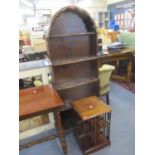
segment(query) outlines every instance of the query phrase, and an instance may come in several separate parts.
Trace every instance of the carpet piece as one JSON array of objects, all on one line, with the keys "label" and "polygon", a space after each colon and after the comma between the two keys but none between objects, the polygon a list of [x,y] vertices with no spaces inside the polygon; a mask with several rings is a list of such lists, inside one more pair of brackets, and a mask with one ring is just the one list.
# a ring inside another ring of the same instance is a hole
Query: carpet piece
[{"label": "carpet piece", "polygon": [[121,86],[126,89],[135,94],[135,84],[131,82],[129,83],[124,82],[120,81],[112,81],[115,83]]}]

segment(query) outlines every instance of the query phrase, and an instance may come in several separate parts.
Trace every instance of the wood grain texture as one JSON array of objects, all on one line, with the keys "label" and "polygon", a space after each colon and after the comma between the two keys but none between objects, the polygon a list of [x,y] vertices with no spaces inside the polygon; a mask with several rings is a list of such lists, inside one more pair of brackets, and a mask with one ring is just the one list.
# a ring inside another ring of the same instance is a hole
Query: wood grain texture
[{"label": "wood grain texture", "polygon": [[125,48],[123,49],[119,49],[119,51],[115,52],[110,52],[107,50],[108,53],[106,54],[100,55],[98,56],[98,60],[104,61],[102,60],[106,61],[106,59],[109,59],[107,61],[113,61],[117,59],[122,60],[126,59],[134,55],[134,50],[129,48]]},{"label": "wood grain texture", "polygon": [[19,105],[20,103],[19,114],[20,120],[27,118],[28,118],[41,114],[49,112],[56,108],[57,108],[63,105],[63,103],[61,99],[56,91],[53,87],[52,85],[47,85],[45,86],[37,87],[26,89],[20,90],[19,95]]},{"label": "wood grain texture", "polygon": [[97,97],[96,96],[93,96],[89,97],[75,101],[73,103],[73,108],[78,114],[83,121],[85,121],[89,119],[100,115],[106,113],[111,112],[111,108],[105,103]]}]

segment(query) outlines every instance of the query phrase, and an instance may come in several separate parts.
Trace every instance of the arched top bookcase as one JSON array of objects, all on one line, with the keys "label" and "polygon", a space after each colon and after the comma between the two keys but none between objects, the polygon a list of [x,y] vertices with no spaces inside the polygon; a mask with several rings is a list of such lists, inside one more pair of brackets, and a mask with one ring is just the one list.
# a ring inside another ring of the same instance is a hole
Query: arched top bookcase
[{"label": "arched top bookcase", "polygon": [[74,6],[75,7],[67,7],[63,8],[59,11],[56,13],[51,22],[49,36],[47,37],[54,37],[56,35],[72,35],[80,33],[96,32],[96,29],[95,24],[91,17],[89,15],[85,10]]},{"label": "arched top bookcase", "polygon": [[63,100],[65,104],[65,109],[72,106],[70,105],[74,100],[94,95],[98,96],[99,92],[98,70],[97,65],[97,36],[95,24],[89,15],[86,11],[80,8],[76,7],[66,7],[58,11],[53,18],[52,18],[47,41],[48,43],[48,49],[52,63],[52,74],[53,84],[59,93]]},{"label": "arched top bookcase", "polygon": [[89,15],[86,11],[80,8],[76,7],[67,7],[63,8],[55,14],[56,15],[52,18],[47,41],[48,41],[48,49],[53,65],[59,64],[61,60],[63,62],[62,63],[67,60],[80,58],[84,58],[90,56],[96,56],[97,52],[97,36],[95,24],[91,17]]}]

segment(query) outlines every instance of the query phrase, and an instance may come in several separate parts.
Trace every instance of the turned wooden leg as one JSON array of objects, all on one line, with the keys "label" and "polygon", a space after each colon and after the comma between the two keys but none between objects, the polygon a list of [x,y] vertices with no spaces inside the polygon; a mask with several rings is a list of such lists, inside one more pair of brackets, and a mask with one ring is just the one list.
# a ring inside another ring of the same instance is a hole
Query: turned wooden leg
[{"label": "turned wooden leg", "polygon": [[120,64],[119,60],[116,61],[116,66],[115,70],[117,75],[118,75],[119,64]]},{"label": "turned wooden leg", "polygon": [[107,93],[106,95],[106,99],[108,106],[109,104],[109,93]]},{"label": "turned wooden leg", "polygon": [[59,139],[60,139],[60,141],[64,154],[67,155],[67,144],[65,140],[64,133],[61,122],[61,116],[59,111],[55,112],[54,113],[55,125]]},{"label": "turned wooden leg", "polygon": [[132,71],[132,62],[130,60],[127,67],[127,82],[129,83],[131,81]]}]

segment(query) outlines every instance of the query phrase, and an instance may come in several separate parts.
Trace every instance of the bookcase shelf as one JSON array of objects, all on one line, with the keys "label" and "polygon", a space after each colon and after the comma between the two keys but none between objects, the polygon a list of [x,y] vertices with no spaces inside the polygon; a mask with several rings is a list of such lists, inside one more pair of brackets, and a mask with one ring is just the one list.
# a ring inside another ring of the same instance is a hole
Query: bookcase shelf
[{"label": "bookcase shelf", "polygon": [[50,58],[52,62],[52,70],[53,84],[63,100],[66,106],[62,109],[68,109],[69,105],[75,100],[80,98],[87,97],[93,95],[99,96],[99,82],[98,78],[97,57],[97,34],[96,27],[94,22],[86,11],[77,7],[72,8],[70,7],[66,7],[56,13],[51,22],[51,25],[49,29],[49,33],[47,38],[47,42]]},{"label": "bookcase shelf", "polygon": [[59,66],[71,64],[76,63],[82,62],[86,61],[97,60],[97,56],[88,56],[88,57],[74,58],[70,59],[58,60],[52,62],[52,65],[55,66]]},{"label": "bookcase shelf", "polygon": [[76,36],[74,37],[78,36],[89,35],[95,35],[97,33],[93,32],[87,32],[83,33],[78,33],[68,34],[58,35],[54,35],[48,38],[51,39],[52,39],[64,37],[72,37]]},{"label": "bookcase shelf", "polygon": [[98,81],[99,79],[95,77],[84,77],[86,78],[76,79],[75,79],[71,81],[57,84],[54,85],[57,90],[63,90],[71,88],[78,86],[87,84]]}]

